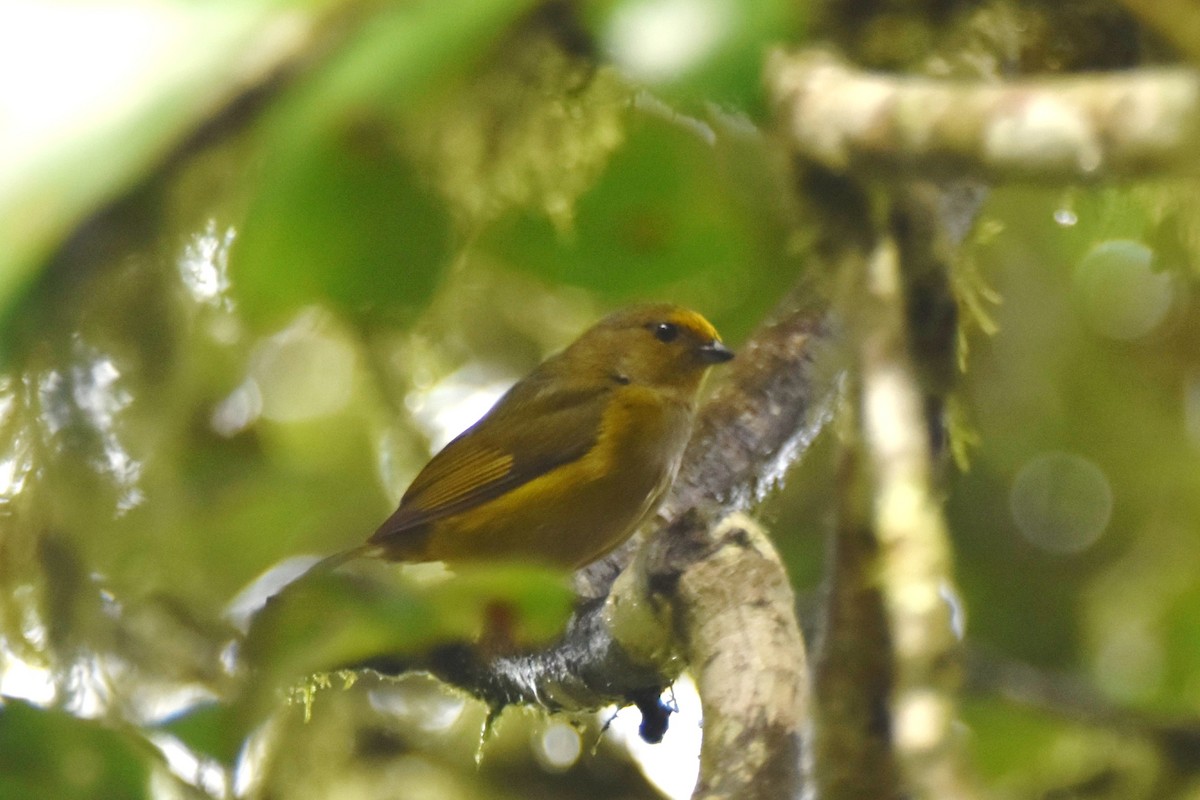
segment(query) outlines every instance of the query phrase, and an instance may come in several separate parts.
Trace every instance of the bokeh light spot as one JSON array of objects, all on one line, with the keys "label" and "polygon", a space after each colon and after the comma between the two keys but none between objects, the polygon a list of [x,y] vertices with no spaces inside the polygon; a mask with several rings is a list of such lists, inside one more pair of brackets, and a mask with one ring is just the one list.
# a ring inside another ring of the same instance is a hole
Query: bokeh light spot
[{"label": "bokeh light spot", "polygon": [[226,308],[232,308],[232,302],[228,296],[230,285],[228,270],[228,255],[237,233],[232,226],[219,230],[215,219],[209,219],[202,233],[193,234],[186,245],[178,263],[181,278],[186,288],[196,301]]},{"label": "bokeh light spot", "polygon": [[1110,485],[1102,470],[1091,461],[1074,454],[1052,452],[1040,455],[1027,462],[1016,475],[1010,495],[1010,507],[1013,518],[1022,534],[1032,543],[1048,551],[1060,553],[1076,553],[1087,549],[1100,537],[1110,520],[1113,502]]},{"label": "bokeh light spot", "polygon": [[423,389],[410,393],[405,399],[405,405],[415,421],[430,438],[431,448],[436,452],[487,413],[514,382],[514,378],[506,373],[499,373],[485,364],[472,363],[436,382],[427,384]]},{"label": "bokeh light spot", "polygon": [[276,421],[291,422],[331,415],[342,409],[351,397],[357,355],[347,342],[326,330],[324,315],[312,312],[303,314],[287,329],[263,341],[256,350],[252,361],[251,374],[259,389],[263,416]]},{"label": "bokeh light spot", "polygon": [[1105,693],[1124,702],[1144,701],[1152,697],[1160,689],[1165,673],[1165,656],[1160,635],[1148,629],[1137,620],[1129,620],[1107,632],[1094,658],[1093,673],[1097,683]]},{"label": "bokeh light spot", "polygon": [[1056,210],[1053,215],[1055,222],[1061,226],[1066,227],[1074,226],[1078,221],[1078,216],[1074,211],[1067,207],[1063,207]]},{"label": "bokeh light spot", "polygon": [[1124,239],[1115,239],[1099,242],[1080,261],[1074,273],[1074,287],[1086,321],[1090,328],[1100,335],[1119,340],[1135,339],[1149,333],[1164,319],[1172,304],[1175,288],[1171,274],[1154,269],[1155,254],[1151,248],[1140,242]]},{"label": "bokeh light spot", "polygon": [[535,751],[539,761],[546,769],[556,772],[565,771],[575,764],[581,754],[582,748],[581,738],[577,730],[569,724],[555,721],[548,724],[538,739]]},{"label": "bokeh light spot", "polygon": [[706,59],[728,34],[730,25],[737,17],[726,0],[642,0],[623,4],[613,15],[604,40],[615,62],[636,78],[653,82],[672,80]]},{"label": "bokeh light spot", "polygon": [[465,698],[448,690],[445,686],[428,676],[414,674],[403,677],[390,685],[371,690],[369,696],[371,706],[378,712],[394,717],[427,733],[443,733],[452,728],[462,717],[467,708]]}]

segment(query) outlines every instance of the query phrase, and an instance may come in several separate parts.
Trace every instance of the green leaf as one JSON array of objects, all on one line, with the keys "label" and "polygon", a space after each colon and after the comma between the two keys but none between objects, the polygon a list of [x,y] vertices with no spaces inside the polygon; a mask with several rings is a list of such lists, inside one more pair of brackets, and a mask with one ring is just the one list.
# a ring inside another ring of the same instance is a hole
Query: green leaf
[{"label": "green leaf", "polygon": [[58,800],[135,800],[149,797],[149,773],[157,757],[149,744],[89,720],[83,720],[60,711],[42,709],[18,700],[4,698],[4,705],[0,707],[0,798],[54,798]]},{"label": "green leaf", "polygon": [[[380,161],[352,156],[348,175],[330,174],[331,165],[320,158],[339,156],[341,131],[358,129],[357,122],[411,107],[456,71],[468,67],[475,55],[532,5],[532,0],[466,0],[454,3],[424,1],[371,7],[345,0],[250,0],[243,2],[158,2],[116,13],[79,3],[20,4],[10,12],[0,7],[0,70],[23,77],[0,95],[0,221],[0,329],[6,328],[55,252],[82,222],[143,182],[185,141],[257,80],[272,88],[272,71],[285,66],[317,64],[310,72],[284,70],[299,83],[267,112],[267,134],[251,163],[263,163],[268,192],[256,218],[283,226],[279,236],[289,245],[272,261],[270,247],[260,251],[276,279],[257,282],[260,293],[298,286],[288,297],[307,297],[304,289],[330,290],[340,269],[349,284],[332,298],[336,304],[358,308],[395,300],[403,303],[427,295],[439,259],[430,259],[431,247],[444,254],[444,224],[395,165],[383,165],[381,174],[366,176]],[[354,223],[333,236],[349,246],[329,247],[297,266],[282,260],[314,242],[324,244],[335,220]],[[321,215],[303,208],[311,202],[324,209],[340,201],[339,214],[313,231],[303,226]],[[376,200],[391,181],[396,194],[358,219],[352,214]],[[330,62],[318,63],[328,49],[334,52]]]},{"label": "green leaf", "polygon": [[429,300],[451,255],[451,220],[448,212],[401,155],[401,121],[452,81],[531,4],[530,0],[467,0],[454,3],[418,2],[389,7],[372,17],[314,79],[290,93],[264,122],[255,148],[264,155],[258,182],[231,264],[235,287],[247,317],[270,325],[307,303],[330,302],[352,318],[393,322],[405,319]]},{"label": "green leaf", "polygon": [[526,215],[495,225],[480,245],[547,281],[586,288],[619,300],[654,292],[684,281],[692,283],[745,273],[747,266],[760,262],[759,237],[765,233],[761,218],[752,220],[726,172],[722,158],[730,154],[694,128],[644,113],[632,125],[626,145],[617,152],[599,184],[579,200],[575,228],[564,236],[544,218]]},{"label": "green leaf", "polygon": [[514,642],[531,645],[543,643],[561,632],[571,611],[574,596],[559,572],[536,566],[514,563],[458,568],[453,579],[430,589],[429,597],[447,617],[460,617],[463,625],[478,626],[480,622],[492,621],[492,613],[501,609],[509,626],[507,633]]},{"label": "green leaf", "polygon": [[227,704],[209,703],[194,707],[160,726],[161,730],[175,737],[193,752],[204,754],[229,767],[233,766],[244,745],[245,735],[236,709]]},{"label": "green leaf", "polygon": [[502,565],[465,570],[432,587],[407,581],[398,567],[383,567],[379,580],[338,572],[312,573],[292,583],[272,599],[253,621],[242,651],[250,674],[250,713],[273,692],[314,674],[351,667],[379,657],[417,657],[439,644],[477,640],[486,632],[520,644],[540,643],[560,631],[570,611],[573,596],[560,573],[532,566]]},{"label": "green leaf", "polygon": [[298,36],[280,38],[280,17],[270,4],[228,3],[162,3],[121,14],[84,4],[52,3],[37,9],[16,7],[0,13],[0,70],[22,78],[6,82],[11,90],[0,91],[0,185],[0,308],[0,320],[9,319],[53,252],[78,223],[131,186],[191,130],[240,90],[248,75],[286,56]]},{"label": "green leaf", "polygon": [[325,142],[302,153],[262,190],[246,220],[231,259],[234,287],[242,308],[250,318],[275,323],[308,304],[331,304],[352,319],[402,319],[406,311],[423,306],[433,291],[449,257],[451,233],[449,215],[396,154],[349,136]]}]

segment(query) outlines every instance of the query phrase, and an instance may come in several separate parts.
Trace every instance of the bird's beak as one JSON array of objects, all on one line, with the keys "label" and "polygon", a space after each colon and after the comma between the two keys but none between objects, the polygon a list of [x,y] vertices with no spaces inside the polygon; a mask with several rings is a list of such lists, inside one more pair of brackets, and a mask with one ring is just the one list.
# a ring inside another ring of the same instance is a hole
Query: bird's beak
[{"label": "bird's beak", "polygon": [[710,364],[716,364],[726,362],[734,358],[734,352],[726,347],[723,343],[715,339],[701,346],[699,349],[700,356],[703,361]]}]

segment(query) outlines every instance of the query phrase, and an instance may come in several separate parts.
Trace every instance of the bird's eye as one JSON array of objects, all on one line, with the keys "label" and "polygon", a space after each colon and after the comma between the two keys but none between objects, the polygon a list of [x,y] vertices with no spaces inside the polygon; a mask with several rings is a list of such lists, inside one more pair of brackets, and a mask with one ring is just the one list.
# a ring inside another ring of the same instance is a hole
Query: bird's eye
[{"label": "bird's eye", "polygon": [[665,343],[669,343],[675,340],[679,334],[679,328],[675,324],[669,323],[659,323],[653,327],[653,333],[658,340]]}]

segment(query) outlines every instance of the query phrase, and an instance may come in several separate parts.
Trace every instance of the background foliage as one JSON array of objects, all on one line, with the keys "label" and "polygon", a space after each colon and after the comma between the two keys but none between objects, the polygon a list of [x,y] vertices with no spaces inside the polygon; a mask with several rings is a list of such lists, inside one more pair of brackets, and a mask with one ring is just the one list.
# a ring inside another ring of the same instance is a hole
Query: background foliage
[{"label": "background foliage", "polygon": [[[575,729],[533,714],[507,713],[475,763],[485,711],[417,677],[316,693],[311,721],[276,694],[303,671],[370,649],[398,650],[478,631],[491,602],[513,602],[530,639],[551,634],[568,603],[556,575],[488,573],[452,585],[383,571],[369,588],[330,587],[322,615],[298,602],[249,656],[232,648],[267,570],[361,541],[389,511],[417,467],[513,380],[607,309],[635,299],[666,299],[702,309],[735,347],[802,272],[807,241],[761,92],[761,59],[768,45],[804,42],[810,13],[802,3],[620,0],[583,6],[498,0],[364,4],[326,0],[197,4],[165,1],[97,6],[15,3],[0,13],[0,57],[22,65],[0,89],[0,145],[0,324],[0,695],[0,797],[164,797],[381,796],[398,785],[411,797],[654,797],[621,743],[585,719]],[[1194,724],[1200,701],[1200,554],[1194,543],[1200,512],[1200,331],[1196,186],[1185,181],[1125,188],[994,191],[955,275],[967,307],[955,439],[968,460],[946,469],[945,491],[968,643],[986,667],[965,712],[974,757],[988,785],[1005,797],[1182,797],[1198,791],[1196,753],[1162,746],[1164,733]],[[834,479],[827,432],[763,511],[802,594],[817,595]],[[88,41],[61,84],[17,86],[17,75],[60,75],[72,42]],[[1047,31],[1044,51],[1069,63],[1071,30]],[[897,52],[924,41],[897,16]],[[238,94],[251,78],[268,87],[261,97]],[[43,110],[66,86],[69,110]],[[137,68],[109,70],[121,54]],[[246,680],[245,659],[265,667]]]}]

